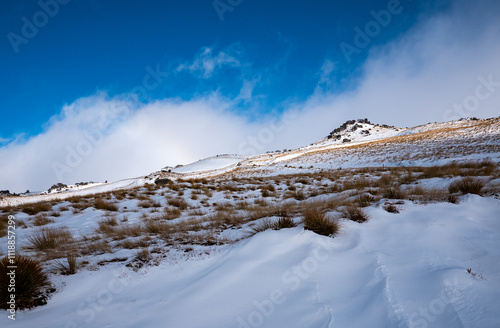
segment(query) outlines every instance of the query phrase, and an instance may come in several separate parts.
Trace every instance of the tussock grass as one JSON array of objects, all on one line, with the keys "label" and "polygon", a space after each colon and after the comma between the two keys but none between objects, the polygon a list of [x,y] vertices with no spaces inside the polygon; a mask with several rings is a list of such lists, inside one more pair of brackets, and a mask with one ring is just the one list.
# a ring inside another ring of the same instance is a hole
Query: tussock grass
[{"label": "tussock grass", "polygon": [[95,209],[101,210],[114,211],[118,211],[118,207],[115,204],[108,202],[105,200],[101,198],[97,198],[94,203],[93,205]]},{"label": "tussock grass", "polygon": [[292,228],[297,226],[297,224],[292,218],[288,217],[280,217],[275,223],[275,230],[278,230],[286,228]]},{"label": "tussock grass", "polygon": [[206,212],[201,209],[193,209],[189,211],[188,212],[187,214],[191,216],[202,216],[206,214]]},{"label": "tussock grass", "polygon": [[236,213],[236,209],[234,205],[232,203],[228,202],[226,203],[220,203],[215,206],[215,211],[220,212],[232,213]]},{"label": "tussock grass", "polygon": [[77,256],[71,254],[66,257],[66,263],[65,263],[61,260],[55,260],[54,263],[56,267],[56,268],[60,270],[62,274],[68,275],[75,274],[77,270],[78,266]]},{"label": "tussock grass", "polygon": [[251,227],[250,234],[253,235],[268,230],[274,229],[275,227],[275,222],[272,220],[268,218],[266,218],[255,224]]},{"label": "tussock grass", "polygon": [[41,212],[47,212],[51,210],[52,210],[52,208],[51,204],[45,203],[33,203],[35,204],[22,205],[19,207],[21,211],[29,215],[35,215]]},{"label": "tussock grass", "polygon": [[134,240],[130,239],[126,239],[120,242],[119,245],[121,247],[127,249],[133,249],[144,248],[149,246],[149,238],[142,238],[140,239],[136,239]]},{"label": "tussock grass", "polygon": [[45,213],[40,213],[36,215],[33,221],[33,225],[36,226],[41,226],[46,225],[50,223],[54,223],[54,220],[50,218],[47,217],[49,216]]},{"label": "tussock grass", "polygon": [[448,189],[451,194],[456,193],[461,192],[459,193],[465,194],[469,193],[481,195],[481,191],[485,184],[483,180],[473,177],[464,177],[454,181],[449,185]]},{"label": "tussock grass", "polygon": [[314,208],[307,208],[303,213],[303,221],[305,230],[310,230],[318,234],[326,236],[333,236],[339,232],[340,226],[336,219],[328,217],[326,214]]},{"label": "tussock grass", "polygon": [[162,215],[162,219],[168,220],[172,220],[180,217],[182,213],[180,209],[175,207],[173,208],[169,207],[165,207],[164,210],[164,214]]},{"label": "tussock grass", "polygon": [[108,242],[105,240],[101,240],[99,241],[95,241],[88,243],[84,245],[79,249],[79,253],[82,255],[88,255],[93,254],[98,255],[108,253],[110,253],[112,249]]},{"label": "tussock grass", "polygon": [[124,239],[128,237],[137,237],[142,236],[143,229],[142,225],[138,224],[130,224],[128,225],[119,227],[114,230],[111,235],[112,235],[113,239],[118,240]]},{"label": "tussock grass", "polygon": [[26,237],[29,243],[29,248],[34,249],[40,251],[44,251],[51,250],[57,248],[61,248],[69,244],[73,241],[73,237],[67,228],[41,228],[43,229],[34,230],[32,234]]},{"label": "tussock grass", "polygon": [[[241,225],[249,220],[249,218],[242,215],[232,213],[224,212],[216,212],[212,214],[205,217],[204,221],[209,222],[207,227],[216,229],[232,227],[240,227]],[[202,221],[194,221],[197,222],[197,227]]]},{"label": "tussock grass", "polygon": [[[51,285],[48,277],[39,261],[23,256],[16,256],[15,260],[16,270],[16,283],[15,287],[16,305],[18,309],[29,309],[37,306],[46,304],[47,294],[43,291]],[[11,292],[9,291],[10,277],[6,274],[11,270],[7,267],[12,265],[9,261],[8,257],[4,257],[0,262],[0,309],[7,309],[10,307],[7,303],[10,299]]]},{"label": "tussock grass", "polygon": [[254,204],[261,207],[265,207],[269,206],[269,204],[265,199],[259,198],[254,201]]},{"label": "tussock grass", "polygon": [[185,210],[189,207],[188,203],[182,198],[179,197],[175,198],[169,198],[168,201],[168,205],[179,208],[181,210]]},{"label": "tussock grass", "polygon": [[383,193],[383,197],[385,198],[392,199],[403,199],[406,197],[405,193],[401,190],[399,186],[396,187],[386,188]]},{"label": "tussock grass", "polygon": [[138,206],[144,208],[156,208],[161,207],[161,204],[159,202],[151,200],[152,199],[146,199],[148,200],[143,200],[138,203]]},{"label": "tussock grass", "polygon": [[443,202],[448,200],[449,196],[449,192],[445,189],[433,188],[424,188],[420,186],[415,187],[406,189],[405,192],[407,199],[415,201],[432,202]]},{"label": "tussock grass", "polygon": [[392,204],[389,203],[385,205],[384,204],[383,209],[386,211],[390,213],[394,213],[395,214],[399,213],[399,211],[396,206],[395,206]]},{"label": "tussock grass", "polygon": [[98,222],[98,227],[97,232],[99,232],[105,234],[109,234],[115,232],[116,228],[114,227],[118,226],[118,223],[115,217],[108,217]]},{"label": "tussock grass", "polygon": [[297,225],[293,219],[289,217],[282,217],[277,220],[271,220],[270,218],[266,218],[257,223],[252,226],[250,231],[250,235],[254,235],[258,233],[262,232],[266,230],[277,230],[296,227]]},{"label": "tussock grass", "polygon": [[361,207],[353,205],[349,205],[344,207],[340,211],[343,218],[360,223],[366,222],[369,218],[367,214],[365,213]]},{"label": "tussock grass", "polygon": [[134,258],[134,260],[143,262],[147,262],[152,259],[152,257],[149,251],[149,249],[150,248],[146,247],[137,252]]},{"label": "tussock grass", "polygon": [[145,222],[144,229],[144,231],[148,233],[153,233],[155,234],[168,232],[172,230],[172,225],[166,223],[159,220],[150,219]]},{"label": "tussock grass", "polygon": [[374,201],[374,197],[369,194],[361,194],[356,197],[355,202],[361,207],[366,207],[370,206],[373,201]]},{"label": "tussock grass", "polygon": [[7,233],[8,221],[8,216],[1,216],[0,219],[0,238],[7,236],[8,232]]}]

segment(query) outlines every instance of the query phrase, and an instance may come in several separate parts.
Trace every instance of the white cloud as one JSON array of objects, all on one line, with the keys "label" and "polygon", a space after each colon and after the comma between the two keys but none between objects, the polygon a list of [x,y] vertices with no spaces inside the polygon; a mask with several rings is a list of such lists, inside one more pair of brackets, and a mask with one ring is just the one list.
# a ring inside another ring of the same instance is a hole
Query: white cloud
[{"label": "white cloud", "polygon": [[[340,63],[325,62],[318,75],[318,89],[306,102],[287,104],[283,120],[272,120],[276,116],[263,117],[257,122],[251,122],[229,109],[242,102],[259,102],[252,90],[257,80],[250,80],[243,84],[240,95],[233,99],[227,99],[217,93],[190,101],[164,100],[144,105],[99,94],[78,100],[62,109],[61,114],[51,119],[40,134],[28,139],[18,138],[0,147],[0,189],[9,189],[17,191],[46,189],[56,182],[98,181],[113,180],[147,174],[164,166],[185,163],[216,154],[237,152],[248,153],[301,146],[318,140],[347,119],[366,117],[375,122],[406,126],[458,118],[454,105],[462,105],[467,116],[490,117],[500,114],[500,42],[499,4],[493,1],[463,2],[459,1],[451,12],[426,19],[399,39],[371,50],[369,58],[361,69],[363,73],[350,90],[340,93],[325,93],[324,88]],[[210,78],[219,67],[243,65],[236,52],[221,51],[215,54],[207,48],[190,63],[185,64],[177,70],[186,70],[203,78]],[[481,79],[494,80],[487,97]],[[474,97],[479,99],[477,109],[474,102]],[[478,87],[482,91],[476,96]]]},{"label": "white cloud", "polygon": [[232,49],[230,48],[225,51],[220,51],[216,54],[214,54],[213,49],[206,47],[193,61],[192,63],[185,63],[178,66],[176,70],[178,72],[184,71],[186,70],[198,77],[206,79],[211,78],[215,70],[225,67],[239,67],[243,64],[235,57],[229,53]]},{"label": "white cloud", "polygon": [[140,106],[136,104],[107,98],[103,93],[95,96],[83,98],[63,108],[61,115],[55,117],[48,123],[44,132],[23,142],[15,142],[0,148],[0,157],[4,160],[0,164],[0,172],[1,188],[21,191],[25,189],[42,190],[57,182],[72,183],[80,181],[97,181],[112,180],[148,174],[165,166],[191,162],[201,158],[236,149],[245,135],[250,133],[251,125],[247,124],[244,119],[227,111],[227,102],[217,96],[184,102],[170,101],[162,101]]},{"label": "white cloud", "polygon": [[[434,121],[445,121],[459,118],[464,116],[493,117],[500,115],[500,44],[497,39],[500,34],[500,3],[492,1],[464,2],[458,1],[450,12],[426,19],[400,38],[383,46],[371,49],[370,56],[363,66],[361,77],[354,83],[355,87],[341,93],[326,93],[318,91],[303,104],[299,104],[300,113],[281,135],[295,146],[314,141],[321,137],[347,119],[368,118],[373,122],[383,123],[401,126],[412,126]],[[336,73],[325,69],[324,64],[320,77]],[[295,131],[300,131],[302,141],[292,137]],[[484,80],[494,80],[489,86],[483,88]]]}]

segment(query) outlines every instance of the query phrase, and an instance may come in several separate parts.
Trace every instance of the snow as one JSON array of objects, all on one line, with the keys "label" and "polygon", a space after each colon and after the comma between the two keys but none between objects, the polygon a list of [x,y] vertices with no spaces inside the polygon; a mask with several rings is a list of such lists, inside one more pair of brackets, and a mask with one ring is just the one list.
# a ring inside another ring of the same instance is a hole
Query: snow
[{"label": "snow", "polygon": [[[322,169],[393,166],[428,166],[449,164],[454,161],[479,160],[487,159],[500,162],[500,121],[496,119],[475,121],[468,120],[439,123],[431,123],[411,128],[398,128],[377,126],[365,123],[355,123],[362,126],[352,132],[352,125],[340,133],[343,137],[339,140],[323,139],[311,145],[282,153],[261,154],[249,157],[234,155],[220,155],[203,159],[193,163],[171,169],[171,173],[159,171],[143,177],[102,184],[74,187],[67,191],[45,195],[39,195],[15,197],[5,197],[0,200],[0,206],[11,206],[44,201],[61,200],[69,197],[89,195],[121,189],[128,189],[142,186],[148,183],[153,183],[156,178],[162,176],[174,180],[181,178],[185,179],[211,177],[234,171],[238,169],[254,175],[259,168],[267,171],[256,173],[267,176],[283,174],[304,173]],[[422,133],[422,139],[403,139],[409,136],[417,136]],[[344,138],[350,139],[352,142],[342,143]],[[368,135],[360,132],[370,130]],[[490,146],[489,152],[485,147]]]},{"label": "snow", "polygon": [[229,166],[233,166],[239,162],[245,159],[246,157],[236,155],[232,156],[227,155],[225,156],[217,156],[204,159],[198,161],[190,164],[178,167],[173,169],[172,172],[179,173],[190,173],[204,171],[208,171],[227,168]]},{"label": "snow", "polygon": [[[59,289],[46,306],[18,313],[14,323],[6,315],[0,316],[1,327],[227,327],[499,327],[498,304],[500,297],[500,219],[500,200],[470,195],[461,197],[460,205],[445,203],[419,205],[407,202],[399,214],[388,213],[376,205],[366,209],[372,218],[365,224],[343,221],[341,233],[334,238],[320,236],[299,227],[277,231],[266,231],[230,246],[224,246],[210,255],[202,255],[186,261],[171,255],[158,266],[135,272],[117,263],[105,266],[97,271],[83,270],[72,276],[57,276],[54,280]],[[476,273],[475,277],[465,271],[469,268]]]},{"label": "snow", "polygon": [[24,204],[40,202],[42,201],[47,202],[55,200],[63,200],[71,197],[80,196],[85,196],[108,192],[121,189],[127,189],[144,186],[147,183],[153,183],[154,180],[149,179],[145,177],[138,178],[126,179],[110,183],[103,183],[93,184],[89,186],[84,186],[64,191],[47,194],[42,194],[30,196],[12,197],[7,197],[0,201],[0,206],[15,206]]}]

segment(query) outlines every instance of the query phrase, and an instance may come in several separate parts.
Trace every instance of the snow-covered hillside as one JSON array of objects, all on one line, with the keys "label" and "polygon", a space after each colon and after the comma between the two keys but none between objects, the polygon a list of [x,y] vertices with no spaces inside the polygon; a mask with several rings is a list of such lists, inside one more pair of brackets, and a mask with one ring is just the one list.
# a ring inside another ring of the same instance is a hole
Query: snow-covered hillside
[{"label": "snow-covered hillside", "polygon": [[[497,305],[500,297],[500,118],[487,120],[468,120],[430,124],[413,128],[396,128],[363,122],[348,122],[317,143],[302,148],[247,157],[220,155],[175,168],[165,168],[146,176],[114,182],[71,186],[37,195],[6,197],[0,200],[0,255],[8,254],[7,217],[15,215],[17,251],[41,262],[55,289],[46,305],[17,312],[15,321],[0,315],[1,327],[280,327],[500,327]],[[76,258],[76,272],[69,270],[70,258]]]},{"label": "snow-covered hillside", "polygon": [[218,155],[213,157],[208,158],[186,165],[179,166],[171,170],[171,172],[180,173],[191,173],[209,171],[218,171],[234,169],[235,165],[247,157],[235,155]]},{"label": "snow-covered hillside", "polygon": [[499,200],[470,195],[459,205],[446,203],[426,205],[405,204],[400,214],[390,214],[379,208],[370,208],[371,221],[362,225],[349,221],[343,222],[342,234],[334,238],[320,236],[301,228],[267,231],[209,255],[200,254],[188,261],[179,256],[138,272],[131,271],[118,262],[96,271],[85,270],[73,276],[60,276],[55,279],[59,290],[47,305],[18,315],[15,323],[0,315],[1,327],[222,327],[496,327],[500,325],[496,307],[500,297],[500,241]]},{"label": "snow-covered hillside", "polygon": [[175,180],[181,178],[187,179],[217,176],[233,172],[240,175],[273,175],[312,172],[323,169],[333,169],[372,166],[408,166],[445,164],[458,160],[478,160],[488,158],[495,161],[500,161],[500,117],[484,120],[463,120],[440,123],[432,123],[412,128],[400,128],[369,123],[364,120],[346,122],[338,131],[330,134],[331,138],[325,138],[311,145],[278,153],[269,153],[248,157],[236,155],[220,155],[200,160],[193,163],[159,171],[143,177],[123,180],[107,184],[96,184],[74,188],[44,196],[0,197],[0,206],[17,205],[41,201],[60,200],[74,196],[88,195],[115,190],[134,188],[149,183],[153,183],[158,178],[166,178]]}]

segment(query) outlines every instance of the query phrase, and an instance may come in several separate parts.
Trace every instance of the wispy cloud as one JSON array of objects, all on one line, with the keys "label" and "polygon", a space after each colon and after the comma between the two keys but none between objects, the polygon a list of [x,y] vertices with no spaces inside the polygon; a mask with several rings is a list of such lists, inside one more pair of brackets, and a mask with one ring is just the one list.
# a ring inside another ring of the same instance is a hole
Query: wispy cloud
[{"label": "wispy cloud", "polygon": [[218,69],[226,67],[241,67],[242,63],[234,56],[227,52],[233,52],[231,48],[217,52],[214,52],[213,48],[206,47],[194,59],[192,62],[180,64],[176,69],[177,72],[187,71],[198,77],[206,79],[211,78],[215,71]]}]

